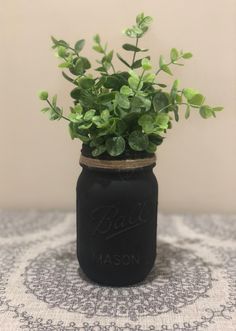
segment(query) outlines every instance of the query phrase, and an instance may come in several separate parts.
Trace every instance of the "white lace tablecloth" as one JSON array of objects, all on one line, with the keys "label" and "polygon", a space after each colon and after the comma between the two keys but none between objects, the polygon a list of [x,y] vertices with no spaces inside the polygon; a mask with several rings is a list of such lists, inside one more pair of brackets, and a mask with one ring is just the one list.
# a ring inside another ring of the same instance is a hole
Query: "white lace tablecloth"
[{"label": "white lace tablecloth", "polygon": [[195,216],[185,215],[159,215],[158,224],[158,251],[155,266],[145,282],[136,286],[117,288],[102,287],[88,281],[79,268],[75,252],[75,214],[52,212],[45,213],[31,212],[11,212],[1,211],[0,216],[0,331],[32,330],[37,331],[180,331],[236,331],[236,216],[204,215]]}]

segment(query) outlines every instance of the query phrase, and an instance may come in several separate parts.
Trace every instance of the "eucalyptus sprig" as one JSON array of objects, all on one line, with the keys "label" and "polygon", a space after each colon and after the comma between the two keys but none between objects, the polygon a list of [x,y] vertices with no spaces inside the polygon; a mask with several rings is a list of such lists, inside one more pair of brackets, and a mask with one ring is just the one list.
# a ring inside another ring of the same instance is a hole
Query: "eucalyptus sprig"
[{"label": "eucalyptus sprig", "polygon": [[126,43],[121,47],[131,56],[125,59],[118,53],[115,54],[124,66],[125,70],[116,70],[113,63],[114,51],[108,49],[108,44],[103,44],[99,35],[95,35],[93,39],[94,43],[93,49],[101,56],[96,62],[100,65],[92,71],[89,59],[81,55],[85,44],[85,39],[80,39],[72,46],[64,40],[58,40],[52,36],[52,47],[61,61],[59,67],[63,69],[62,76],[75,86],[70,94],[73,100],[73,105],[67,115],[63,114],[63,109],[57,105],[57,95],[50,99],[47,91],[40,91],[39,98],[47,102],[47,107],[42,109],[43,113],[48,113],[50,120],[58,120],[63,119],[69,122],[69,128],[72,139],[78,138],[85,144],[90,146],[94,157],[107,153],[114,157],[122,154],[128,150],[149,152],[154,153],[158,145],[162,143],[168,130],[172,127],[173,120],[179,121],[179,114],[184,110],[186,120],[190,115],[191,111],[198,111],[202,118],[214,117],[217,112],[222,110],[222,107],[211,107],[205,103],[205,97],[199,91],[192,88],[181,88],[179,80],[174,80],[169,92],[166,90],[167,86],[159,81],[159,73],[163,72],[172,76],[171,66],[177,65],[183,66],[183,60],[191,59],[192,53],[172,48],[170,52],[170,58],[166,61],[161,54],[159,58],[159,63],[157,67],[151,63],[150,56],[144,55],[148,50],[139,47],[140,40],[148,30],[153,18],[142,13],[137,16],[135,25],[123,31],[126,36],[135,42]]}]

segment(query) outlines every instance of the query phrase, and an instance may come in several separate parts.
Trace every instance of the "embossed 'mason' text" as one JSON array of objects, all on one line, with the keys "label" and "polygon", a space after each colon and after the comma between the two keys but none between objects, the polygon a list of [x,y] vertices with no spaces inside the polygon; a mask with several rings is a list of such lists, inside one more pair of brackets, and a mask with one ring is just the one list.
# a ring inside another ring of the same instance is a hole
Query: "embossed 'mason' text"
[{"label": "embossed 'mason' text", "polygon": [[139,264],[140,262],[140,261],[139,257],[134,254],[125,254],[121,255],[117,254],[100,254],[96,257],[95,258],[97,263],[101,265],[108,265],[119,266],[121,265],[126,266],[130,265]]}]

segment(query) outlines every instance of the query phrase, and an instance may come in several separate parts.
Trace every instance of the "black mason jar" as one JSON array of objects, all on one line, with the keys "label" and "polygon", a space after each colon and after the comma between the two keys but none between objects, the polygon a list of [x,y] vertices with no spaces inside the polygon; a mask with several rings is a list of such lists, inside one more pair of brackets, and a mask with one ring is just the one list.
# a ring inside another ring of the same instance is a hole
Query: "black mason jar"
[{"label": "black mason jar", "polygon": [[93,158],[88,147],[83,145],[80,162],[82,170],[77,183],[77,254],[80,266],[87,277],[93,281],[103,285],[112,286],[125,286],[137,283],[144,280],[152,268],[156,257],[157,204],[158,200],[158,185],[153,170],[155,163],[155,155],[146,153],[127,153],[121,157],[100,156],[99,158]]}]

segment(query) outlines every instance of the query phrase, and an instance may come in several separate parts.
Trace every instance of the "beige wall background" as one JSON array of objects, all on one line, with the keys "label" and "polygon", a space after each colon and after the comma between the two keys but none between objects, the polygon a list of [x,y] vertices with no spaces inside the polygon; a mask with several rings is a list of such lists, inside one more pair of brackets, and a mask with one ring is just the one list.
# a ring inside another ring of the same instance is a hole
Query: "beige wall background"
[{"label": "beige wall background", "polygon": [[[183,118],[168,134],[166,141],[159,149],[157,154],[158,160],[155,170],[160,186],[160,209],[164,212],[215,212],[236,213],[236,62],[236,0],[135,0],[125,1],[103,0],[98,1],[60,0],[42,0],[38,1],[22,0],[0,0],[0,32],[1,40],[0,63],[0,98],[1,102],[0,133],[0,208],[15,209],[75,209],[75,189],[76,181],[81,169],[78,163],[80,151],[80,143],[70,139],[66,122],[51,122],[39,111],[43,104],[37,97],[37,90],[46,89],[52,94],[58,92],[60,104],[66,109],[72,104],[68,94],[72,87],[62,76],[51,48],[50,35],[73,42],[81,38],[87,39],[85,54],[95,60],[95,53],[90,49],[92,36],[98,31],[104,40],[108,40],[110,47],[119,50],[121,45],[127,40],[121,33],[123,28],[132,24],[137,13],[142,11],[154,17],[154,22],[151,30],[143,40],[144,47],[150,47],[153,62],[157,64],[160,53],[167,56],[171,47],[190,51],[195,55],[191,61],[186,61],[185,67],[175,67],[175,75],[181,80],[182,86],[195,87],[207,96],[207,101],[213,105],[222,105],[226,108],[216,119],[202,120],[198,114],[192,114],[188,122]],[[172,82],[169,78],[163,75],[163,82]],[[116,61],[116,67],[123,65]]]}]

